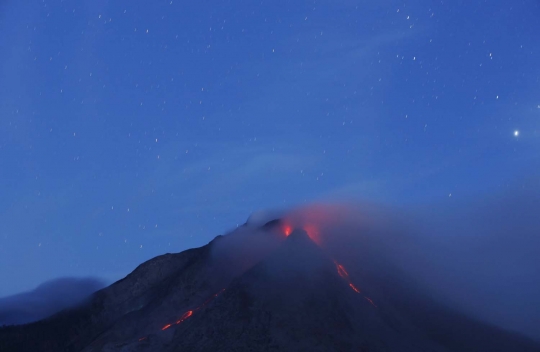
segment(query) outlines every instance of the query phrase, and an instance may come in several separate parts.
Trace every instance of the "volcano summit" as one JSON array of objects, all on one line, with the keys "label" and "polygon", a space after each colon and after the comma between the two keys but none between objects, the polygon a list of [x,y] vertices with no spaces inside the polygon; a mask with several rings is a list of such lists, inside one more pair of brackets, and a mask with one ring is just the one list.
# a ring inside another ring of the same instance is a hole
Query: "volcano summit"
[{"label": "volcano summit", "polygon": [[525,337],[476,320],[450,308],[435,300],[393,262],[387,262],[381,256],[379,243],[362,236],[362,250],[348,249],[360,260],[352,262],[341,247],[324,236],[333,226],[316,211],[315,215],[275,219],[260,225],[247,224],[224,236],[219,236],[205,246],[174,254],[166,254],[145,262],[123,279],[93,294],[84,305],[62,311],[44,320],[25,325],[0,328],[0,351],[191,351],[486,351],[540,351],[540,345]]}]

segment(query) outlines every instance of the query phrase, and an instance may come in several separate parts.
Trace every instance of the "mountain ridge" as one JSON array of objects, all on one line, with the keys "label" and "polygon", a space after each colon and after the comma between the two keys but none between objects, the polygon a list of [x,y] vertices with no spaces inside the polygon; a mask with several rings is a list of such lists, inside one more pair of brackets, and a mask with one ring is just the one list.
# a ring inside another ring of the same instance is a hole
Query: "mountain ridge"
[{"label": "mountain ridge", "polygon": [[0,351],[169,351],[359,351],[503,351],[516,348],[521,351],[540,351],[539,345],[521,335],[510,333],[452,311],[406,287],[411,283],[404,278],[397,281],[386,275],[375,279],[351,272],[333,258],[302,228],[289,229],[283,221],[276,219],[256,228],[246,225],[225,236],[218,236],[206,245],[179,253],[162,255],[143,263],[123,279],[95,293],[86,305],[61,312],[37,323],[0,329]]}]

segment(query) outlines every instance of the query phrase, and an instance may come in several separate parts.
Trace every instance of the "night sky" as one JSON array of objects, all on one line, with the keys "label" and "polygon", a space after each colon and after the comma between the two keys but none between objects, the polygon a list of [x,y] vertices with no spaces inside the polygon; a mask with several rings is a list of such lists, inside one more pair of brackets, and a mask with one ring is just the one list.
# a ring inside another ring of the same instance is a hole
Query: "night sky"
[{"label": "night sky", "polygon": [[338,0],[306,1],[117,1],[5,0],[0,6],[0,297],[27,290],[56,277],[98,277],[110,282],[122,278],[139,264],[155,256],[201,245],[243,223],[253,211],[288,207],[328,199],[359,199],[402,207],[462,201],[538,183],[540,147],[540,3],[536,1],[360,1]]}]

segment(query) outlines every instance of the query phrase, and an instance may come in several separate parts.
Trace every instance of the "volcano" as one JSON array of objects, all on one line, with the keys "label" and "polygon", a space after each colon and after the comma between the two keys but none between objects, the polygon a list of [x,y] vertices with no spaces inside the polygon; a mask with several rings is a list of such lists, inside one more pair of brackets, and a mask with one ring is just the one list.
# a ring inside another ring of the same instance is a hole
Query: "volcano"
[{"label": "volcano", "polygon": [[44,320],[25,325],[0,328],[0,351],[171,351],[421,351],[540,351],[540,345],[525,337],[473,319],[434,300],[416,287],[412,279],[386,269],[383,275],[368,275],[343,263],[320,245],[318,234],[312,226],[298,227],[279,218],[255,227],[247,224],[224,236],[219,236],[203,247],[192,249],[176,254],[166,254],[145,262],[123,279],[95,293],[81,306],[62,311]]}]

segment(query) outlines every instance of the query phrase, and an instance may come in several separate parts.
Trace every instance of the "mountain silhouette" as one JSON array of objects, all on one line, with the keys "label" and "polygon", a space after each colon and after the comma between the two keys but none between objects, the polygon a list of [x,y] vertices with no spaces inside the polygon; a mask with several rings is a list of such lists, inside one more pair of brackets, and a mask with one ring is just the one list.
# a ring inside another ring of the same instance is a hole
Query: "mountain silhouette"
[{"label": "mountain silhouette", "polygon": [[255,228],[247,224],[227,235],[217,237],[207,245],[175,254],[166,254],[145,262],[125,278],[97,292],[83,305],[65,310],[47,319],[26,325],[0,328],[0,351],[244,351],[540,351],[540,345],[525,337],[470,318],[432,299],[415,284],[413,279],[387,270],[379,277],[349,268],[318,244],[311,230],[291,226],[278,218]]}]

